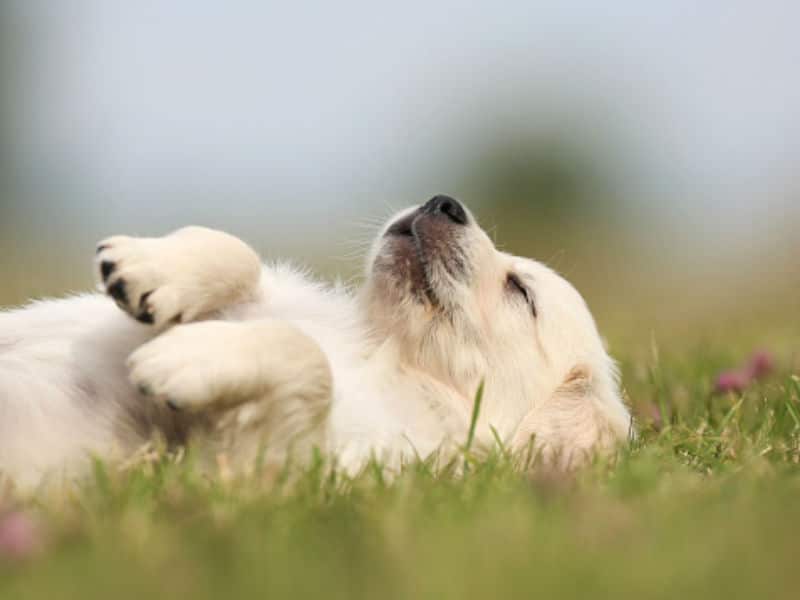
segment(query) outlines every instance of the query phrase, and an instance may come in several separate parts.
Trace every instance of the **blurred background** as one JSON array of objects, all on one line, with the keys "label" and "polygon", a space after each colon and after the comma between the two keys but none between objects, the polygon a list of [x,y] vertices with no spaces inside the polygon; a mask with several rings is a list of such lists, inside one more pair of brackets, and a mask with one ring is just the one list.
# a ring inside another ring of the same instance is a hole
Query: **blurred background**
[{"label": "blurred background", "polygon": [[373,3],[148,2],[2,0],[0,18],[0,304],[13,305],[35,296],[62,294],[91,286],[90,262],[96,240],[113,233],[155,235],[191,223],[225,229],[248,240],[266,256],[292,256],[331,277],[358,278],[359,256],[375,225],[396,210],[444,192],[467,202],[503,249],[539,258],[563,273],[585,294],[611,344],[665,342],[678,333],[702,340],[748,330],[759,344],[773,333],[800,335],[800,35],[800,3],[785,1],[572,4],[509,0],[503,3],[407,2],[388,7]]}]

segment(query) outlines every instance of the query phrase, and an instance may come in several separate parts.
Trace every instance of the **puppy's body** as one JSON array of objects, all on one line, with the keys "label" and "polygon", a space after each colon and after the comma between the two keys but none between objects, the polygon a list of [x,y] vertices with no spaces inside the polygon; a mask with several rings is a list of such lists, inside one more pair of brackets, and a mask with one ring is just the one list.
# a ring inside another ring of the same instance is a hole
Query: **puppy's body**
[{"label": "puppy's body", "polygon": [[[270,434],[282,424],[265,420],[257,409],[264,399],[217,411],[213,417],[169,408],[158,398],[147,397],[128,382],[127,359],[135,350],[155,337],[153,331],[129,318],[103,295],[89,295],[62,300],[36,303],[23,311],[0,314],[0,466],[22,486],[37,482],[44,474],[57,475],[61,468],[78,469],[91,455],[123,460],[159,431],[171,442],[183,442],[194,429],[204,437],[215,439],[215,451],[241,453],[240,463],[252,458],[262,442],[282,457],[284,448],[270,445]],[[295,326],[300,335],[284,344],[264,336],[267,359],[297,365],[297,378],[309,377],[303,334],[318,343],[336,380],[328,407],[325,389],[321,390],[322,399],[309,398],[308,419],[286,438],[310,428],[314,443],[335,450],[343,467],[357,468],[373,451],[377,457],[397,462],[404,451],[428,453],[436,448],[452,425],[463,425],[463,419],[450,424],[430,410],[424,390],[399,369],[390,344],[378,349],[359,315],[358,300],[346,290],[323,287],[287,265],[264,267],[261,296],[223,311],[224,325],[245,321],[246,333],[260,338],[257,328],[269,318]],[[176,345],[173,357],[183,360],[191,349],[207,354],[211,363],[235,352],[217,332],[198,331],[201,342],[182,349],[179,341],[163,337]],[[209,374],[206,365],[196,365],[198,385],[213,385],[202,381]],[[245,363],[256,358],[248,352]],[[285,397],[275,401],[294,402]],[[279,367],[294,370],[291,364]]]},{"label": "puppy's body", "polygon": [[120,308],[102,294],[38,303],[23,310],[0,314],[0,470],[25,487],[47,478],[78,473],[91,454],[110,459],[127,457],[156,433],[177,444],[197,433],[205,449],[247,469],[262,451],[267,459],[282,462],[290,451],[303,457],[313,444],[329,451],[346,470],[356,471],[374,456],[392,468],[409,459],[451,449],[466,438],[474,395],[482,380],[486,390],[477,441],[491,443],[495,432],[514,450],[526,446],[532,437],[545,459],[569,469],[598,449],[607,449],[627,434],[630,420],[617,391],[614,370],[583,302],[571,286],[543,265],[498,252],[466,211],[453,199],[438,197],[393,219],[376,241],[368,261],[367,283],[358,291],[327,287],[284,265],[262,267],[255,253],[235,238],[202,228],[188,228],[161,239],[110,238],[99,247],[98,268],[106,289]]}]

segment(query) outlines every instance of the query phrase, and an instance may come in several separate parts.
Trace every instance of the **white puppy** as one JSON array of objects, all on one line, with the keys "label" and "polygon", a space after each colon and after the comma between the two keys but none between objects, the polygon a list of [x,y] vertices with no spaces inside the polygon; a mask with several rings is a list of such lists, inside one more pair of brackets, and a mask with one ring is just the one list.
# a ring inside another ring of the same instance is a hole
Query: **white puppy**
[{"label": "white puppy", "polygon": [[256,254],[238,238],[195,226],[161,238],[112,237],[98,246],[97,272],[109,297],[94,295],[36,303],[22,310],[0,313],[0,470],[23,486],[35,485],[47,477],[78,474],[91,454],[109,460],[127,457],[155,434],[176,445],[197,433],[201,447],[245,469],[258,458],[280,463],[291,451],[302,459],[313,445],[329,451],[343,468],[354,473],[374,456],[391,468],[437,451],[448,453],[466,440],[476,391],[483,380],[485,391],[475,441],[489,446],[497,435],[512,450],[529,447],[530,440],[546,462],[573,469],[597,450],[608,450],[629,433],[630,417],[619,395],[615,370],[584,301],[568,282],[540,263],[499,252],[461,203],[442,195],[394,217],[378,236],[368,258],[366,284],[357,292],[327,287],[284,265],[262,266]]}]

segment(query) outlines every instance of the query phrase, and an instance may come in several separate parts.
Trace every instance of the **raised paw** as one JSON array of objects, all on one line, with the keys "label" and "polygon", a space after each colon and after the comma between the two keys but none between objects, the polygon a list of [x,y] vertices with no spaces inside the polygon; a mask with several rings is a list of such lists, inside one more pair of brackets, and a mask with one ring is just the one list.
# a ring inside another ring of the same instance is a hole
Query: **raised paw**
[{"label": "raised paw", "polygon": [[114,300],[121,309],[140,322],[162,328],[171,324],[195,320],[243,299],[256,290],[260,274],[260,262],[257,255],[241,241],[224,233],[197,227],[190,227],[161,238],[143,238],[117,236],[106,239],[98,245],[95,260],[96,274],[100,288]]},{"label": "raised paw", "polygon": [[173,282],[181,279],[180,274],[171,273],[173,263],[163,255],[168,249],[164,247],[163,240],[122,236],[117,236],[103,241],[97,248],[96,261],[97,276],[100,288],[114,300],[121,309],[140,322],[158,326],[181,321],[183,317],[182,313],[187,299],[183,298]]}]

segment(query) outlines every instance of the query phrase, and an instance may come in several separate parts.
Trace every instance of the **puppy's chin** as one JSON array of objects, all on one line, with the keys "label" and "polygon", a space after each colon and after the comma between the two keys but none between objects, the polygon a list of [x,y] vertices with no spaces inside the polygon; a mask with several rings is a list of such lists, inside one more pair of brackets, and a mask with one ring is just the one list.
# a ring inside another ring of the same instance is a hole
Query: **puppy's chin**
[{"label": "puppy's chin", "polygon": [[375,292],[382,296],[384,301],[398,306],[408,303],[416,303],[430,309],[448,310],[453,308],[454,286],[460,283],[466,283],[470,273],[463,226],[455,226],[446,219],[415,211],[391,224],[382,238],[371,269],[370,280]]},{"label": "puppy's chin", "polygon": [[381,248],[373,263],[370,278],[371,287],[383,303],[398,306],[409,303],[424,305],[432,307],[438,305],[438,300],[428,278],[426,260],[416,239],[412,236],[402,236],[396,235],[385,237]]}]

